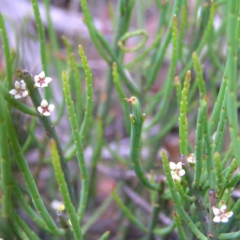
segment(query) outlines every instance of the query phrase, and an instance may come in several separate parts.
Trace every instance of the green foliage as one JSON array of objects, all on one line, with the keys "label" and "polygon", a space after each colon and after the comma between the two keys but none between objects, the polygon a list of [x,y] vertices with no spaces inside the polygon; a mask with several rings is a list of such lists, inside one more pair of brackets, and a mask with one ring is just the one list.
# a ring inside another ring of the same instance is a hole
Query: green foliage
[{"label": "green foliage", "polygon": [[[138,230],[141,239],[152,240],[158,235],[163,239],[169,239],[171,234],[179,239],[240,239],[239,222],[240,199],[236,197],[240,190],[240,144],[238,111],[239,103],[238,84],[240,24],[240,5],[238,0],[220,1],[198,1],[191,3],[185,0],[151,1],[118,0],[117,5],[109,5],[113,35],[111,43],[96,26],[88,1],[80,0],[85,22],[93,45],[102,62],[106,62],[105,76],[97,75],[92,66],[88,44],[82,39],[76,44],[73,39],[58,36],[52,21],[49,1],[44,0],[47,16],[47,31],[45,31],[37,0],[31,0],[35,19],[41,68],[47,76],[55,76],[52,84],[50,77],[44,77],[40,74],[35,76],[28,70],[14,69],[20,65],[18,48],[11,50],[9,40],[10,28],[5,26],[9,19],[0,13],[0,34],[5,68],[0,68],[0,188],[1,196],[0,239],[91,239],[91,227],[100,223],[107,209],[114,210],[113,216],[118,216],[115,232],[104,228],[97,239],[127,239],[130,223]],[[144,16],[154,7],[159,16],[157,30],[153,35]],[[101,178],[107,174],[105,185],[110,186],[103,202],[98,206]],[[177,136],[179,144],[177,150],[167,149],[173,135]],[[123,136],[130,140],[122,153],[121,147]],[[47,169],[47,184],[42,180],[41,175]],[[63,202],[54,208],[53,201],[61,198]],[[19,130],[27,131],[27,136],[23,141]],[[64,61],[56,56],[61,52],[65,52]],[[18,101],[28,91],[27,101]],[[13,113],[17,111],[21,117],[16,119]],[[216,22],[220,15],[221,20],[217,29]],[[112,155],[105,157],[105,149]],[[38,80],[44,88],[35,85]],[[16,76],[22,80],[15,83]],[[114,129],[110,138],[109,129]],[[117,204],[113,209],[112,200]],[[167,74],[159,74],[162,69]],[[40,189],[44,183],[44,191]]]}]

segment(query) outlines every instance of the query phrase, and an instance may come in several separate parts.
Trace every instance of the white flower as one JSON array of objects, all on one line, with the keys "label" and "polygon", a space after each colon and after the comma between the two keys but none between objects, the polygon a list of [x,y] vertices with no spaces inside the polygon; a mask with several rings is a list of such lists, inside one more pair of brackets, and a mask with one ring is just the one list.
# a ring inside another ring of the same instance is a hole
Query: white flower
[{"label": "white flower", "polygon": [[213,212],[215,216],[213,219],[213,221],[217,223],[220,222],[228,222],[228,218],[230,218],[233,214],[233,212],[226,212],[227,207],[225,206],[227,205],[223,205],[220,209],[215,207],[214,205],[212,208]]},{"label": "white flower", "polygon": [[48,106],[48,102],[46,100],[42,100],[41,104],[42,105],[37,108],[40,113],[45,116],[50,116],[52,111],[53,111],[55,107],[53,104],[49,104]]},{"label": "white flower", "polygon": [[187,159],[188,162],[194,164],[195,164],[196,160],[194,154],[193,153],[189,154],[189,155]]},{"label": "white flower", "polygon": [[182,168],[182,162],[178,162],[176,165],[174,162],[170,162],[169,165],[170,165],[171,173],[173,180],[181,181],[181,177],[185,174],[185,170],[183,169]]},{"label": "white flower", "polygon": [[20,83],[19,81],[15,81],[15,89],[10,90],[9,93],[14,96],[15,99],[19,99],[23,97],[26,97],[28,95],[28,91],[26,89],[26,82],[25,84],[24,80],[20,80]]},{"label": "white flower", "polygon": [[48,86],[48,82],[49,84],[52,80],[53,79],[49,77],[45,77],[45,72],[43,71],[38,75],[34,76],[34,80],[35,82],[34,86],[39,88],[43,87],[47,87]]},{"label": "white flower", "polygon": [[64,206],[63,202],[57,200],[53,200],[51,203],[52,210],[53,209],[57,211],[61,211],[61,212],[65,210],[65,206]]}]

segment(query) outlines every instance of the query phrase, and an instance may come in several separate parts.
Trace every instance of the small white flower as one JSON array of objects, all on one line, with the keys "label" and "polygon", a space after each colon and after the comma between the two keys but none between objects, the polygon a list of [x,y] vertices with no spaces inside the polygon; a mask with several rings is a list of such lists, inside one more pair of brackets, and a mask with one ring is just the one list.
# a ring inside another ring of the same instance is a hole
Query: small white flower
[{"label": "small white flower", "polygon": [[174,162],[170,162],[169,165],[170,165],[171,173],[173,180],[181,181],[181,177],[185,174],[185,170],[183,169],[182,168],[182,162],[178,162],[176,165]]},{"label": "small white flower", "polygon": [[53,104],[49,104],[48,106],[48,102],[46,100],[42,100],[41,104],[42,105],[37,108],[40,113],[45,116],[50,116],[52,111],[53,111],[55,107]]},{"label": "small white flower", "polygon": [[53,209],[57,211],[60,211],[61,212],[65,210],[65,206],[64,206],[63,202],[57,200],[53,200],[51,203],[52,210]]},{"label": "small white flower", "polygon": [[213,212],[215,216],[213,219],[213,221],[217,223],[220,222],[224,222],[222,223],[228,222],[228,218],[230,218],[233,214],[233,212],[226,212],[227,207],[225,206],[227,205],[224,205],[220,208],[216,208],[214,205],[212,208]]},{"label": "small white flower", "polygon": [[34,76],[34,80],[35,82],[34,86],[40,88],[46,87],[48,86],[48,82],[49,84],[52,80],[53,79],[49,77],[45,77],[45,72],[43,71],[38,75]]},{"label": "small white flower", "polygon": [[26,82],[25,84],[24,80],[19,80],[21,81],[15,81],[15,89],[10,90],[9,93],[14,96],[15,99],[19,99],[27,96],[28,95],[28,91],[26,89]]},{"label": "small white flower", "polygon": [[189,155],[187,159],[188,162],[194,164],[195,164],[196,160],[194,154],[193,153],[189,154]]}]

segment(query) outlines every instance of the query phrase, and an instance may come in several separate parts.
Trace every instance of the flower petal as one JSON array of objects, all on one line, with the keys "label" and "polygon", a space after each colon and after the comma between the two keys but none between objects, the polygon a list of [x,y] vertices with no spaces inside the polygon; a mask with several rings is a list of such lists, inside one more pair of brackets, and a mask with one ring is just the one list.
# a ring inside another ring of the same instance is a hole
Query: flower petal
[{"label": "flower petal", "polygon": [[22,91],[22,97],[24,97],[28,96],[28,91],[26,89],[23,93]]},{"label": "flower petal", "polygon": [[177,172],[171,171],[171,173],[173,180],[180,181],[181,181],[181,177],[176,174],[176,173]]},{"label": "flower petal", "polygon": [[19,81],[15,81],[15,85],[14,85],[16,89],[19,89],[20,87],[20,82]]},{"label": "flower petal", "polygon": [[39,106],[37,109],[42,115],[43,111],[42,107]]},{"label": "flower petal", "polygon": [[171,170],[175,170],[176,168],[176,164],[173,162],[169,162],[169,165]]},{"label": "flower petal", "polygon": [[45,72],[43,70],[38,76],[41,78],[45,78]]},{"label": "flower petal", "polygon": [[213,206],[212,209],[215,216],[220,214],[220,209],[217,208]]},{"label": "flower petal", "polygon": [[233,216],[233,212],[231,211],[232,212],[227,212],[226,211],[225,216],[229,218]]},{"label": "flower petal", "polygon": [[228,218],[226,217],[222,217],[221,220],[221,222],[225,222],[224,223],[228,222]]},{"label": "flower petal", "polygon": [[26,84],[23,79],[22,81],[21,79],[20,84],[21,86],[19,87],[23,90],[27,89],[26,88]]},{"label": "flower petal", "polygon": [[51,115],[50,112],[46,111],[42,114],[45,116],[50,116]]},{"label": "flower petal", "polygon": [[13,89],[8,92],[12,95],[15,95],[17,93],[16,89]]},{"label": "flower petal", "polygon": [[224,213],[224,211],[225,213],[227,209],[226,205],[222,205],[224,206],[221,206],[220,211]]},{"label": "flower petal", "polygon": [[47,83],[47,84],[51,82],[52,80],[52,78],[48,77],[45,78],[45,83]]},{"label": "flower petal", "polygon": [[216,223],[220,222],[220,217],[219,216],[215,216],[213,219],[213,222],[218,222]]},{"label": "flower petal", "polygon": [[41,86],[39,85],[41,84],[36,81],[34,85],[35,87],[40,88]]},{"label": "flower petal", "polygon": [[56,107],[52,104],[51,103],[48,107],[48,109],[51,113],[54,109]]},{"label": "flower petal", "polygon": [[34,81],[37,82],[39,81],[39,76],[37,75],[35,76],[34,77]]},{"label": "flower petal", "polygon": [[178,162],[176,165],[177,170],[178,169],[182,169],[182,162]]},{"label": "flower petal", "polygon": [[181,176],[185,175],[185,170],[183,169],[181,169],[178,173],[179,176]]},{"label": "flower petal", "polygon": [[19,99],[23,97],[18,93],[15,95],[15,99]]},{"label": "flower petal", "polygon": [[45,100],[43,100],[42,99],[41,104],[42,107],[46,107],[48,104],[49,103]]}]

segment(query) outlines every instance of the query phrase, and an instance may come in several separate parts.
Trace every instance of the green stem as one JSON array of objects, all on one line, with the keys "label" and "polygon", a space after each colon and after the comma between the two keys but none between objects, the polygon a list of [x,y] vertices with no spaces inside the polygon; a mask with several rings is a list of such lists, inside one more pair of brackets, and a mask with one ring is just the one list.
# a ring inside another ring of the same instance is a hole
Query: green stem
[{"label": "green stem", "polygon": [[185,78],[184,85],[182,92],[181,99],[180,108],[179,127],[179,137],[180,153],[187,157],[188,153],[188,125],[187,114],[188,94],[190,86],[191,74],[191,73],[192,72],[188,71]]},{"label": "green stem", "polygon": [[184,232],[181,221],[180,217],[177,213],[177,212],[174,211],[173,213],[173,217],[176,224],[177,229],[179,234],[179,240],[186,240],[187,238]]},{"label": "green stem", "polygon": [[71,222],[74,235],[75,239],[79,239],[81,240],[83,239],[81,230],[79,224],[79,219],[77,215],[71,200],[69,193],[68,187],[65,181],[65,180],[61,165],[57,147],[56,143],[53,138],[50,141],[50,148],[52,157],[52,161],[55,172],[56,178],[58,182],[60,191],[63,198],[64,204],[70,220]]},{"label": "green stem", "polygon": [[33,203],[43,220],[51,231],[53,233],[58,236],[60,236],[64,234],[63,230],[58,229],[48,212],[44,205],[43,201],[39,194],[37,187],[30,170],[26,160],[22,152],[21,147],[18,142],[12,121],[10,117],[10,114],[7,110],[6,114],[7,116],[8,128],[10,143],[12,147],[17,163],[24,178],[27,187],[31,196]]},{"label": "green stem", "polygon": [[2,15],[0,12],[0,32],[2,36],[2,46],[4,53],[5,62],[6,66],[6,87],[9,91],[11,89],[12,81],[12,70],[11,65],[12,67],[11,60],[9,46],[7,33],[4,20]]},{"label": "green stem", "polygon": [[147,231],[146,227],[142,224],[136,216],[132,214],[122,201],[118,195],[115,190],[111,192],[113,193],[112,194],[113,198],[117,204],[129,220],[135,224],[138,228],[144,232],[148,232]]},{"label": "green stem", "polygon": [[93,95],[92,97],[93,92],[92,87],[92,76],[90,68],[88,64],[86,55],[85,54],[82,46],[80,44],[79,49],[79,54],[81,58],[82,64],[85,72],[86,78],[87,87],[86,88],[86,102],[85,113],[82,125],[80,131],[81,138],[84,139],[85,136],[88,129],[89,125],[91,121],[92,113],[92,101]]},{"label": "green stem", "polygon": [[[56,141],[63,171],[65,176],[65,179],[67,183],[71,198],[75,204],[76,198],[74,190],[72,184],[71,185],[70,180],[69,171],[66,162],[58,136],[49,118],[45,116],[38,114],[38,118],[39,120],[42,124],[46,132],[46,134],[48,138],[49,139],[53,138]],[[17,74],[22,78],[23,78],[26,83],[31,99],[36,110],[40,106],[42,99],[38,89],[34,88],[34,82],[33,78],[28,71],[24,70],[24,71],[17,70]]]},{"label": "green stem", "polygon": [[130,115],[131,123],[131,130],[130,151],[130,156],[132,164],[132,165],[137,176],[142,183],[143,184],[150,189],[155,190],[159,190],[159,185],[156,184],[151,182],[146,176],[140,162],[141,142],[142,125],[145,118],[145,114],[142,114],[141,107],[137,98],[135,97],[131,97],[131,98],[126,100],[132,104],[133,114]]},{"label": "green stem", "polygon": [[7,101],[14,107],[24,113],[32,116],[37,116],[37,113],[35,109],[33,108],[28,107],[28,106],[23,103],[22,104],[19,100],[15,100],[9,93],[4,86],[2,82],[0,82],[0,91],[3,96],[5,99]]},{"label": "green stem", "polygon": [[[152,128],[155,124],[159,122],[160,118],[162,117],[166,110],[169,105],[169,99],[171,91],[173,90],[174,82],[175,69],[177,64],[178,56],[178,35],[177,16],[175,15],[173,16],[172,25],[172,29],[171,33],[172,39],[172,51],[171,62],[167,77],[165,81],[164,87],[163,90],[163,96],[161,100],[161,104],[160,108],[154,116],[153,120],[151,122],[147,128],[148,129]],[[154,96],[154,105],[158,104],[160,100],[159,96],[162,92],[160,90],[159,93]]]},{"label": "green stem", "polygon": [[51,232],[44,221],[43,220],[43,219],[39,217],[36,213],[31,207],[30,205],[26,200],[20,189],[16,183],[15,181],[13,184],[13,191],[15,195],[20,203],[22,207],[32,220],[39,226],[46,231]]},{"label": "green stem", "polygon": [[171,29],[172,24],[172,20],[174,15],[178,16],[180,9],[180,8],[182,4],[182,0],[178,0],[174,2],[174,4],[169,23],[167,32],[164,40],[159,49],[156,50],[157,54],[156,55],[152,61],[152,67],[148,80],[147,86],[146,87],[148,91],[151,88],[155,81],[160,67],[163,61],[164,56],[171,39],[172,31],[172,27]]},{"label": "green stem", "polygon": [[[134,52],[139,50],[144,46],[148,39],[148,35],[146,31],[142,29],[141,30],[131,31],[133,32],[128,32],[123,35],[122,36],[119,40],[118,43],[118,45],[122,51],[127,52]],[[142,36],[142,41],[135,46],[130,48],[128,48],[124,46],[124,42],[131,37],[135,37],[137,36]]]},{"label": "green stem", "polygon": [[167,156],[165,151],[162,151],[162,158],[163,166],[166,176],[170,191],[175,205],[178,213],[189,228],[196,236],[198,238],[201,240],[207,240],[207,237],[203,235],[203,234],[196,226],[193,222],[192,220],[184,209],[179,195],[177,191],[176,190],[175,185],[173,179],[171,175],[171,172]]},{"label": "green stem", "polygon": [[31,240],[40,240],[40,239],[36,234],[29,226],[29,225],[25,222],[18,216],[16,212],[14,212],[14,216],[16,220],[17,224],[19,224],[19,225],[23,230],[28,235]]},{"label": "green stem", "polygon": [[0,154],[1,168],[0,166],[1,174],[1,178],[2,200],[2,214],[3,216],[6,220],[11,217],[12,207],[12,199],[11,195],[12,189],[11,191],[12,181],[11,164],[10,157],[8,140],[8,136],[9,134],[7,128],[7,120],[6,115],[7,109],[7,105],[2,96],[0,94]]},{"label": "green stem", "polygon": [[200,107],[198,113],[197,125],[195,143],[195,155],[194,153],[195,159],[195,171],[193,184],[193,188],[198,188],[200,184],[200,181],[203,170],[202,168],[203,164],[202,155],[203,157],[203,121],[204,115],[206,111],[206,101],[204,100],[202,100],[200,104]]},{"label": "green stem", "polygon": [[100,240],[107,240],[110,234],[110,231],[106,231],[99,239]]},{"label": "green stem", "polygon": [[235,155],[237,162],[240,167],[240,141],[238,127],[237,104],[236,100],[237,98],[237,89],[236,85],[237,81],[237,57],[238,47],[237,28],[237,24],[239,8],[239,1],[235,0],[227,1],[227,42],[228,46],[227,59],[226,68],[227,74],[226,78],[227,82],[227,109],[229,125],[230,133],[231,138]]},{"label": "green stem", "polygon": [[68,108],[70,124],[71,124],[72,133],[74,138],[75,146],[77,154],[79,167],[81,172],[81,176],[82,184],[80,202],[78,209],[78,213],[80,221],[81,222],[84,216],[87,204],[89,189],[89,181],[87,169],[85,160],[84,155],[82,143],[82,138],[78,130],[78,126],[76,114],[71,96],[70,92],[70,88],[67,74],[63,70],[62,74],[63,88],[65,99],[66,104]]}]

